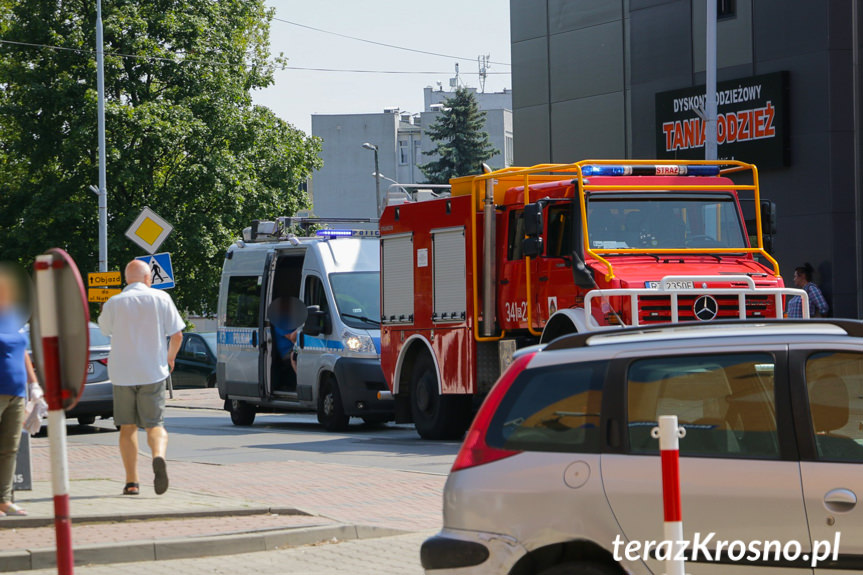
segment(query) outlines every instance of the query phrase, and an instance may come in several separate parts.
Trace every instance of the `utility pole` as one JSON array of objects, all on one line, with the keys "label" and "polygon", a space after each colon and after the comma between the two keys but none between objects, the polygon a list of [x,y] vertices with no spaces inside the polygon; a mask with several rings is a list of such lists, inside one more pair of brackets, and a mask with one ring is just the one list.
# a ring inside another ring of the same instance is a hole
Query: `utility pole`
[{"label": "utility pole", "polygon": [[705,133],[705,160],[718,160],[717,127],[716,77],[716,40],[717,18],[717,0],[706,0],[706,99],[705,106],[706,110]]},{"label": "utility pole", "polygon": [[97,70],[98,114],[98,142],[99,164],[98,206],[99,226],[98,234],[99,240],[99,272],[108,272],[107,251],[107,201],[105,155],[105,120],[104,97],[104,72],[103,31],[101,12],[101,0],[96,0],[96,48]]}]

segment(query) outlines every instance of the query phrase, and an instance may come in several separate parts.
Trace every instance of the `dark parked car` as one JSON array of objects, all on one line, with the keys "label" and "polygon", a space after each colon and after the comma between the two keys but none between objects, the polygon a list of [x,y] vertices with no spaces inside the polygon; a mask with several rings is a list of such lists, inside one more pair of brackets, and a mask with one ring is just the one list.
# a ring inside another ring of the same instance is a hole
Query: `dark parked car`
[{"label": "dark parked car", "polygon": [[[107,365],[108,356],[110,351],[110,338],[102,334],[97,324],[90,322],[89,327],[89,357],[87,379],[80,399],[77,405],[66,412],[67,418],[77,418],[79,425],[89,425],[94,423],[97,417],[108,418],[113,417],[113,396],[112,385],[109,379]],[[29,335],[29,328],[25,327],[22,331],[28,338],[28,351],[30,350]]]},{"label": "dark parked car", "polygon": [[175,362],[175,367],[171,377],[174,388],[185,387],[215,387],[216,381],[216,342],[217,334],[213,332],[199,333],[185,332],[183,336],[183,341]]}]

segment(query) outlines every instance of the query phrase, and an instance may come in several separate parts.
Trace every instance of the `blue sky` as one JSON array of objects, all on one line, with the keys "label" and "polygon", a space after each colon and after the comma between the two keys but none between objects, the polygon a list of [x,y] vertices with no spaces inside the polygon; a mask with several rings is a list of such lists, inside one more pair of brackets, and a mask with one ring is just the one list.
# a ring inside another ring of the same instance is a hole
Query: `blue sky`
[{"label": "blue sky", "polygon": [[[283,53],[288,60],[287,65],[306,68],[348,69],[432,72],[420,74],[383,74],[286,70],[277,72],[275,86],[254,93],[255,102],[270,107],[281,117],[302,130],[310,132],[312,114],[375,113],[391,106],[413,113],[423,111],[422,88],[440,83],[448,90],[450,77],[455,76],[454,64],[458,61],[463,84],[479,88],[477,55],[490,55],[492,62],[510,63],[509,0],[439,0],[423,3],[389,0],[267,0],[267,4],[276,9],[276,18],[345,35],[403,47],[465,58],[460,60],[405,51],[352,40],[274,20],[271,27],[271,47],[274,54]],[[487,92],[511,88],[510,65],[491,63],[485,88]]]}]

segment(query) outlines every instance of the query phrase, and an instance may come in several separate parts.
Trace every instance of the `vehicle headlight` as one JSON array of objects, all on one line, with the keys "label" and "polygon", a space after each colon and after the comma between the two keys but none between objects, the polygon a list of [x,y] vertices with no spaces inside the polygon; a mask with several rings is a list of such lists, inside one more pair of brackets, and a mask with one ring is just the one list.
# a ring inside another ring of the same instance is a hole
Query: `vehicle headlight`
[{"label": "vehicle headlight", "polygon": [[342,336],[342,340],[346,350],[353,353],[364,354],[369,354],[373,355],[377,354],[373,341],[369,335],[359,334],[349,331],[345,331]]}]

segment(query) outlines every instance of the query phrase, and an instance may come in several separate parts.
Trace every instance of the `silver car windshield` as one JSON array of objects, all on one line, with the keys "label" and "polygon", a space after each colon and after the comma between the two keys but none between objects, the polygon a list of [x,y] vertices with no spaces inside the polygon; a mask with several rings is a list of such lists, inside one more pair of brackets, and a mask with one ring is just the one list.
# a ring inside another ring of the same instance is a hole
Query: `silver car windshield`
[{"label": "silver car windshield", "polygon": [[615,198],[591,198],[588,207],[588,224],[589,244],[592,249],[639,249],[747,248],[747,244],[736,203],[731,196],[719,197],[652,198],[638,199],[630,196]]}]

